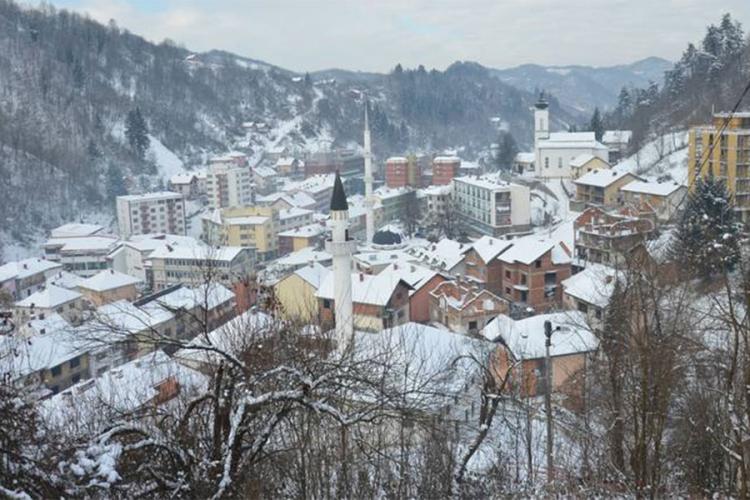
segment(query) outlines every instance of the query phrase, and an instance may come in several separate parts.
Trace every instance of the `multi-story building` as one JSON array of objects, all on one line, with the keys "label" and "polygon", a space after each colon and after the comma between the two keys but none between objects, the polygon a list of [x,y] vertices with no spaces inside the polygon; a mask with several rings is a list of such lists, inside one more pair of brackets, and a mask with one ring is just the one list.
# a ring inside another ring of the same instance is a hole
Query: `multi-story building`
[{"label": "multi-story building", "polygon": [[583,175],[573,181],[576,187],[576,194],[575,201],[571,201],[571,207],[579,211],[588,206],[609,207],[614,207],[621,203],[622,199],[620,190],[627,184],[641,179],[637,176],[627,171],[614,169],[605,169],[603,170],[594,170]]},{"label": "multi-story building", "polygon": [[134,235],[154,233],[185,234],[185,210],[184,195],[167,191],[133,195],[118,196],[116,200],[118,224],[121,237],[126,238]]},{"label": "multi-story building", "polygon": [[493,319],[500,314],[509,314],[509,302],[487,290],[483,290],[466,282],[452,281],[444,281],[430,292],[430,318],[433,322],[443,324],[454,332],[472,335],[476,335]]},{"label": "multi-story building", "polygon": [[91,277],[81,281],[78,285],[78,291],[90,302],[96,307],[121,300],[134,301],[138,295],[137,285],[141,284],[142,280],[132,276],[116,271],[112,269],[101,271],[101,272]]},{"label": "multi-story building", "polygon": [[251,170],[245,166],[240,166],[229,162],[211,164],[207,174],[207,193],[210,208],[217,209],[233,207],[242,207],[252,204],[254,195],[253,188],[253,176]]},{"label": "multi-story building", "polygon": [[[723,180],[733,197],[734,207],[742,221],[746,223],[750,221],[750,112],[739,112],[730,116],[728,113],[714,113],[712,125],[702,126],[691,129],[689,135],[688,174],[689,188],[691,189],[698,174],[697,172],[700,166],[700,176],[705,177],[711,173],[715,179]],[[720,136],[719,133],[724,124],[726,126]]]},{"label": "multi-story building", "polygon": [[194,238],[188,236],[184,236],[160,234],[152,234],[150,235],[141,235],[133,236],[118,247],[108,255],[111,267],[115,271],[135,277],[145,282],[146,278],[145,266],[144,264],[145,260],[152,251],[166,244],[174,245],[197,246],[203,244]]},{"label": "multi-story building", "polygon": [[461,166],[461,159],[455,156],[438,156],[433,159],[432,170],[432,185],[445,185],[450,184],[457,175]]},{"label": "multi-story building", "polygon": [[618,162],[626,155],[632,136],[632,131],[628,130],[606,130],[602,137],[602,142],[609,150],[609,161],[614,164]]},{"label": "multi-story building", "polygon": [[319,223],[312,224],[284,231],[278,233],[278,255],[285,255],[309,247],[316,247],[324,241],[326,230],[325,226]]},{"label": "multi-story building", "polygon": [[67,237],[59,238],[53,237],[47,240],[43,246],[46,259],[62,264],[64,270],[82,277],[92,276],[100,271],[111,267],[110,254],[118,248],[122,242],[117,237],[109,235],[96,235],[83,237]]},{"label": "multi-story building", "polygon": [[639,206],[643,204],[648,204],[655,212],[658,218],[663,221],[667,221],[671,219],[678,210],[683,201],[685,200],[687,188],[675,181],[667,181],[663,182],[651,181],[634,181],[620,188],[621,195],[621,199],[623,206]]},{"label": "multi-story building", "polygon": [[372,193],[375,200],[374,209],[383,211],[379,222],[384,223],[393,221],[397,219],[406,220],[412,217],[416,218],[418,210],[416,196],[416,192],[408,188],[392,189],[384,186],[377,189]]},{"label": "multi-story building", "polygon": [[255,194],[262,194],[264,195],[276,192],[278,186],[277,185],[279,177],[279,173],[271,167],[257,166],[252,169]]},{"label": "multi-story building", "polygon": [[421,171],[420,164],[416,156],[412,156],[408,158],[404,157],[391,157],[386,160],[385,169],[385,178],[386,184],[389,188],[418,187],[421,185]]},{"label": "multi-story building", "polygon": [[307,178],[301,181],[289,182],[283,187],[282,191],[289,195],[294,195],[298,193],[303,193],[311,198],[315,201],[314,205],[303,207],[326,213],[328,212],[328,207],[333,190],[334,178],[334,174],[325,174],[323,175],[315,175]]},{"label": "multi-story building", "polygon": [[247,281],[253,272],[255,265],[255,248],[251,247],[222,246],[218,247],[210,246],[191,247],[183,246],[173,246],[166,244],[152,252],[146,260],[147,272],[147,281],[151,290],[159,291],[172,285],[179,284],[191,286],[199,286],[210,280],[217,282],[231,289],[235,283]]},{"label": "multi-story building", "polygon": [[183,195],[187,199],[195,198],[199,194],[198,185],[198,179],[194,172],[186,172],[182,173],[179,173],[172,176],[169,181],[169,187],[170,191],[177,192]]},{"label": "multi-story building", "polygon": [[14,300],[20,300],[44,288],[47,279],[59,273],[62,269],[62,265],[59,263],[37,258],[31,258],[15,262],[10,262],[4,265],[0,266],[0,290],[4,290]]},{"label": "multi-story building", "polygon": [[608,212],[596,207],[592,207],[585,210],[574,222],[575,249],[576,265],[584,267],[587,263],[597,263],[612,266],[617,266],[623,264],[630,251],[646,241],[654,235],[656,227],[653,218],[635,216],[631,214],[623,214],[615,212]]},{"label": "multi-story building", "polygon": [[307,209],[295,207],[283,209],[279,210],[279,231],[285,231],[308,225],[313,223],[313,217],[314,211]]},{"label": "multi-story building", "polygon": [[203,230],[202,236],[209,244],[218,244],[239,247],[254,247],[259,261],[266,261],[274,259],[278,253],[279,211],[269,206],[250,206],[239,208],[230,208],[219,211],[215,210],[202,218]]},{"label": "multi-story building", "polygon": [[498,236],[503,234],[528,231],[531,223],[530,198],[530,192],[527,186],[502,181],[497,176],[489,175],[460,177],[454,180],[454,194],[456,214],[459,218],[468,232],[475,234],[482,234],[492,236]]},{"label": "multi-story building", "polygon": [[423,220],[430,224],[436,224],[443,218],[451,215],[449,212],[451,205],[453,189],[451,184],[447,185],[433,185],[423,189],[418,190],[416,195],[419,203],[420,213]]},{"label": "multi-story building", "polygon": [[512,241],[508,240],[502,240],[487,236],[483,236],[463,251],[464,255],[465,276],[481,289],[487,289],[497,295],[502,295],[503,291],[503,280],[502,276],[503,264],[497,257],[513,245]]}]

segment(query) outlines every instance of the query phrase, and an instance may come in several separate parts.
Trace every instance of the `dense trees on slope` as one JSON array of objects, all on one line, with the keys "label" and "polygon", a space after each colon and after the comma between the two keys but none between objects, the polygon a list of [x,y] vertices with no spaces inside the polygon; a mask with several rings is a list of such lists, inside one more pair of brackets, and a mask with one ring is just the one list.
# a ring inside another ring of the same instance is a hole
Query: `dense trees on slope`
[{"label": "dense trees on slope", "polygon": [[697,45],[690,43],[673,69],[666,72],[664,84],[661,89],[654,83],[644,89],[621,89],[617,106],[607,117],[608,126],[615,128],[625,128],[634,130],[634,147],[638,146],[653,133],[664,133],[668,127],[684,127],[708,121],[712,109],[728,111],[735,103],[741,91],[750,79],[750,46],[739,23],[725,13],[718,26],[710,24],[701,43]]}]

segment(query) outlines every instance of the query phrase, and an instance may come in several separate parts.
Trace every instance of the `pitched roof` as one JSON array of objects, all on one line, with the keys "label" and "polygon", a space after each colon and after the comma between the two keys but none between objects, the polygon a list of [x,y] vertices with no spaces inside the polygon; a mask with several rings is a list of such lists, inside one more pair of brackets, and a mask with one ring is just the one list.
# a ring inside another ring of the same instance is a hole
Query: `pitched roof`
[{"label": "pitched roof", "polygon": [[13,279],[23,279],[36,274],[63,268],[61,264],[43,259],[34,258],[30,258],[14,262],[10,262],[4,265],[0,266],[0,283]]},{"label": "pitched roof", "polygon": [[575,180],[573,182],[578,185],[584,185],[604,188],[614,183],[627,176],[631,176],[635,179],[641,179],[632,173],[624,170],[612,169],[596,169],[590,172],[589,172]]},{"label": "pitched roof", "polygon": [[662,182],[650,181],[634,181],[619,189],[622,191],[660,196],[668,196],[683,187],[682,185],[675,181]]},{"label": "pitched roof", "polygon": [[537,315],[519,320],[514,320],[506,315],[499,315],[482,329],[482,335],[489,340],[502,342],[511,352],[515,359],[539,359],[545,357],[545,347],[546,339],[544,327],[545,321],[551,321],[553,328],[560,327],[560,331],[554,331],[551,340],[550,356],[560,356],[595,351],[598,347],[599,341],[587,327],[585,315],[578,311],[565,312]]},{"label": "pitched roof", "polygon": [[298,276],[306,282],[310,284],[313,288],[317,289],[321,286],[322,282],[331,271],[327,268],[316,262],[314,262],[309,265],[300,268],[293,273]]},{"label": "pitched roof", "polygon": [[15,304],[18,307],[28,308],[33,307],[45,309],[52,309],[75,300],[81,297],[80,293],[53,285],[49,285],[44,290],[39,291],[20,301]]},{"label": "pitched roof", "polygon": [[607,266],[599,264],[589,264],[581,271],[562,281],[562,285],[565,293],[575,298],[598,307],[602,308],[606,307],[614,290],[615,282],[616,270]]},{"label": "pitched roof", "polygon": [[111,290],[131,285],[135,285],[142,282],[142,280],[124,273],[111,269],[104,270],[80,282],[78,286],[90,290],[99,292],[104,291]]},{"label": "pitched roof", "polygon": [[473,249],[486,264],[505,251],[513,245],[513,241],[506,240],[502,240],[488,236],[482,236],[463,252],[465,253]]},{"label": "pitched roof", "polygon": [[511,240],[512,246],[497,257],[502,261],[508,263],[513,263],[518,262],[528,265],[542,256],[548,251],[552,250],[552,260],[554,264],[563,264],[571,262],[571,257],[559,240],[545,238],[538,235],[529,235],[515,240]]},{"label": "pitched roof", "polygon": [[[352,283],[352,299],[354,303],[377,305],[382,307],[388,304],[398,285],[402,284],[408,288],[413,288],[396,273],[383,271],[377,275],[371,275],[360,273],[353,273],[351,277]],[[322,283],[316,294],[316,297],[333,300],[334,298],[334,277],[333,273],[329,273],[325,278]]]}]

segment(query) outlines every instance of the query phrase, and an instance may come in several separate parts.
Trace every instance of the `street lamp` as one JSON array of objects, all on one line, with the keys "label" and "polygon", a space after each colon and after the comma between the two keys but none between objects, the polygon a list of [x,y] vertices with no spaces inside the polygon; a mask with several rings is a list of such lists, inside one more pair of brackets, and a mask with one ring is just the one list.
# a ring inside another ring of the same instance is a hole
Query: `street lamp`
[{"label": "street lamp", "polygon": [[553,331],[560,331],[559,325],[553,329],[551,322],[547,319],[544,323],[545,337],[546,337],[545,346],[545,376],[546,380],[545,403],[545,409],[547,416],[547,482],[550,483],[553,477],[553,424],[551,399],[552,383],[552,369],[550,355],[551,339]]}]

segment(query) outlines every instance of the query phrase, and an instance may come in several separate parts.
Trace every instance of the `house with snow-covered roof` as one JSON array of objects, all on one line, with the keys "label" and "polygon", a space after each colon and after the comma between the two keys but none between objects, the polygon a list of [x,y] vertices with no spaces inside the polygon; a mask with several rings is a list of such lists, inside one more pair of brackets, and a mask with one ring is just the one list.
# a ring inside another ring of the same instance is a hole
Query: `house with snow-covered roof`
[{"label": "house with snow-covered roof", "polygon": [[89,278],[82,280],[78,285],[78,291],[89,301],[96,307],[112,302],[123,300],[131,301],[135,300],[138,295],[138,291],[137,286],[144,283],[141,279],[119,272],[112,269],[104,270]]},{"label": "house with snow-covered roof", "polygon": [[71,322],[75,322],[80,318],[83,307],[82,295],[76,291],[70,290],[53,285],[49,285],[44,289],[34,293],[20,301],[15,303],[13,315],[16,322],[23,322],[33,318],[42,319],[46,316],[57,314],[61,315]]},{"label": "house with snow-covered roof", "polygon": [[578,178],[573,181],[576,187],[575,202],[571,202],[571,207],[579,211],[588,206],[611,207],[617,206],[621,201],[620,189],[629,183],[642,179],[629,171],[614,169],[597,169],[587,173]]},{"label": "house with snow-covered roof", "polygon": [[482,329],[482,336],[496,343],[499,349],[495,352],[496,368],[504,373],[512,369],[510,383],[506,390],[519,393],[524,397],[535,397],[546,393],[545,370],[545,322],[549,321],[553,329],[550,346],[552,391],[567,399],[567,406],[577,406],[583,393],[583,382],[589,359],[598,348],[599,342],[596,336],[588,328],[585,315],[577,311],[536,315],[523,319],[515,320],[506,315],[499,315]]},{"label": "house with snow-covered roof", "polygon": [[111,268],[110,254],[121,245],[121,240],[117,237],[112,235],[96,234],[91,236],[57,237],[51,237],[44,243],[43,247],[46,259],[62,264],[64,270],[85,278],[93,275],[104,269]]},{"label": "house with snow-covered roof", "polygon": [[424,246],[416,246],[405,249],[405,252],[411,255],[424,265],[434,270],[447,274],[451,276],[465,273],[464,252],[471,244],[464,243],[446,238],[442,238],[437,242]]},{"label": "house with snow-covered roof", "polygon": [[441,282],[430,293],[430,319],[433,324],[441,324],[453,332],[469,335],[477,335],[486,324],[498,315],[509,313],[509,305],[508,301],[487,290],[481,289],[471,282],[455,280]]},{"label": "house with snow-covered roof", "polygon": [[170,190],[182,194],[187,199],[191,199],[195,197],[199,194],[197,176],[192,172],[183,172],[173,175],[169,180],[168,185]]},{"label": "house with snow-covered roof", "polygon": [[613,164],[616,163],[627,154],[628,149],[632,136],[632,131],[628,130],[606,130],[602,137],[602,143],[608,147],[610,160]]},{"label": "house with snow-covered roof", "polygon": [[635,205],[646,203],[652,207],[661,221],[668,221],[673,218],[683,202],[686,198],[687,187],[675,181],[642,181],[638,180],[629,183],[620,188],[621,194],[622,206]]},{"label": "house with snow-covered roof", "polygon": [[5,290],[13,300],[20,300],[44,288],[47,279],[62,271],[62,264],[44,259],[34,258],[19,260],[21,261],[10,262],[0,266],[0,290]]},{"label": "house with snow-covered roof", "polygon": [[497,295],[502,295],[502,272],[503,264],[497,257],[503,252],[512,246],[512,242],[508,240],[502,240],[489,236],[483,236],[476,241],[464,250],[464,259],[465,273],[466,277],[475,283],[479,288],[486,289]]},{"label": "house with snow-covered roof", "polygon": [[578,311],[584,314],[592,327],[600,327],[603,323],[605,312],[614,290],[617,272],[614,268],[599,264],[589,264],[583,269],[562,282],[563,290],[563,304],[566,309]]},{"label": "house with snow-covered roof", "polygon": [[610,163],[600,158],[589,153],[585,153],[576,157],[570,161],[571,178],[576,179],[586,174],[595,170],[606,170],[611,169]]},{"label": "house with snow-covered roof", "polygon": [[288,319],[298,320],[309,322],[318,318],[318,311],[319,305],[316,293],[331,270],[315,261],[310,263],[295,270],[283,278],[274,285],[274,295],[281,308],[281,315]]},{"label": "house with snow-covered roof", "polygon": [[655,234],[656,226],[653,218],[630,212],[627,208],[620,211],[612,210],[608,211],[597,207],[589,207],[577,217],[574,223],[574,233],[576,265],[582,267],[592,263],[604,264],[615,267],[624,264],[631,251],[643,244]]}]

